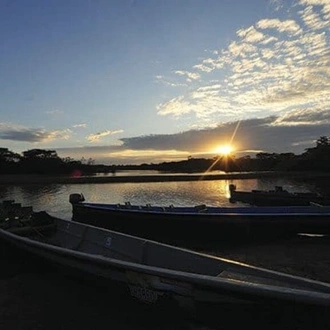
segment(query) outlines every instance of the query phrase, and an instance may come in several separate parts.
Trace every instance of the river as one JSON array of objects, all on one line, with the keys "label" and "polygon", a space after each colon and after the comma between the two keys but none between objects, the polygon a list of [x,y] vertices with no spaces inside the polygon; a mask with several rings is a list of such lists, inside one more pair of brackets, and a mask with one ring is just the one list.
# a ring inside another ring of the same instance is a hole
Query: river
[{"label": "river", "polygon": [[67,184],[48,184],[0,185],[0,201],[10,199],[14,200],[25,206],[32,206],[35,211],[46,211],[55,216],[61,217],[65,219],[71,219],[71,206],[69,202],[69,195],[73,193],[83,193],[87,202],[119,203],[123,203],[128,201],[132,204],[146,205],[146,204],[166,206],[170,205],[181,206],[205,204],[209,206],[226,206],[231,207],[236,205],[229,202],[229,184],[235,184],[238,190],[247,190],[258,189],[265,190],[274,189],[275,186],[282,186],[289,191],[306,192],[311,192],[316,190],[314,183],[307,183],[297,179],[275,178],[263,178],[259,179],[210,180],[167,182],[149,182],[103,183]]}]

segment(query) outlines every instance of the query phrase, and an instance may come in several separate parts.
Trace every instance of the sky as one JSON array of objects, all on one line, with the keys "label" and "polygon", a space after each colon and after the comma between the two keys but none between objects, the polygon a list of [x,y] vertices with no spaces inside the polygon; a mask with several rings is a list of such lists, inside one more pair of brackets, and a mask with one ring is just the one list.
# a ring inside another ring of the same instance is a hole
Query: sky
[{"label": "sky", "polygon": [[218,155],[220,146],[231,145],[235,157],[262,152],[299,154],[314,146],[319,136],[330,136],[330,0],[82,0],[0,0],[0,146],[19,153],[32,149],[55,149],[60,157],[70,157],[77,160],[92,158],[97,164],[132,164],[155,163],[203,157],[210,158]]}]

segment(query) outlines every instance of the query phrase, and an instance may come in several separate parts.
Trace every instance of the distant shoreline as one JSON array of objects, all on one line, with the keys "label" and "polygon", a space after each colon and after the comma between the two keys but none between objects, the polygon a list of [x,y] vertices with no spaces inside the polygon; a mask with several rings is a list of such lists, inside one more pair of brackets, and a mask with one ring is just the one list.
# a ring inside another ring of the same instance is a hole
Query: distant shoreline
[{"label": "distant shoreline", "polygon": [[11,175],[0,175],[0,185],[10,185],[33,184],[80,184],[103,183],[129,183],[152,182],[164,182],[210,180],[246,179],[252,179],[272,177],[276,178],[280,177],[291,178],[302,178],[306,179],[321,178],[330,178],[330,173],[312,172],[243,172],[239,173],[235,173],[215,174],[207,174],[203,175],[199,174],[186,174],[180,175],[176,174],[150,175],[111,176],[82,176],[76,177],[70,176],[32,175],[23,174]]}]

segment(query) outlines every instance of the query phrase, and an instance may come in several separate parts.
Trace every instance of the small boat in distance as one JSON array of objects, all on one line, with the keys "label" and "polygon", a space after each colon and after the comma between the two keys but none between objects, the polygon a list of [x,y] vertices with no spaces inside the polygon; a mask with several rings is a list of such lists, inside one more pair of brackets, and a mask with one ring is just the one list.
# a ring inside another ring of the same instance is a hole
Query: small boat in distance
[{"label": "small boat in distance", "polygon": [[307,192],[290,192],[286,190],[281,186],[275,186],[275,190],[262,190],[240,191],[236,190],[236,185],[232,184],[229,185],[230,199],[229,199],[231,203],[241,202],[256,206],[307,206],[313,204],[326,205],[330,205],[330,200],[321,195],[317,193]]},{"label": "small boat in distance", "polygon": [[72,206],[72,220],[133,235],[164,242],[181,244],[186,242],[194,244],[215,243],[224,241],[239,242],[246,240],[265,239],[294,236],[300,233],[319,234],[323,235],[330,234],[330,207],[308,206],[276,207],[215,207],[203,205],[181,207],[171,206],[134,205],[129,202],[122,204],[115,204],[93,203],[85,202],[83,194],[71,194],[69,199]]},{"label": "small boat in distance", "polygon": [[54,217],[45,212],[36,212],[22,222],[16,218],[0,221],[0,240],[10,245],[37,256],[57,266],[68,269],[76,275],[92,277],[98,285],[106,286],[112,284],[140,301],[151,304],[167,301],[173,306],[193,308],[198,311],[201,306],[217,306],[216,313],[229,306],[253,306],[254,310],[265,307],[290,309],[305,308],[330,309],[330,284],[250,265],[152,241],[117,232]]}]

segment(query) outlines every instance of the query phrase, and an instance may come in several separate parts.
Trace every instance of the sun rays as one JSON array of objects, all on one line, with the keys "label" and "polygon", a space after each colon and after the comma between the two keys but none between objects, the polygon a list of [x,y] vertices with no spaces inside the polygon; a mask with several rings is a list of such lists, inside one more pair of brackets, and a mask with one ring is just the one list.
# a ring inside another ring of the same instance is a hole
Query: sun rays
[{"label": "sun rays", "polygon": [[241,120],[240,119],[237,123],[233,133],[230,139],[229,143],[225,143],[218,146],[214,149],[214,153],[218,155],[215,157],[214,161],[210,167],[206,170],[204,174],[206,174],[213,169],[216,164],[221,161],[223,161],[226,167],[228,160],[233,158],[232,155],[235,150],[235,148],[233,144],[232,143],[236,135],[236,134],[241,122]]}]

